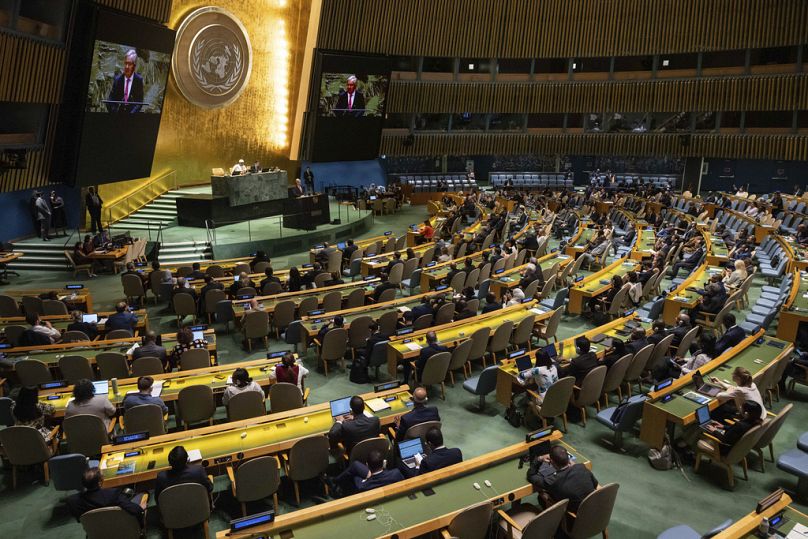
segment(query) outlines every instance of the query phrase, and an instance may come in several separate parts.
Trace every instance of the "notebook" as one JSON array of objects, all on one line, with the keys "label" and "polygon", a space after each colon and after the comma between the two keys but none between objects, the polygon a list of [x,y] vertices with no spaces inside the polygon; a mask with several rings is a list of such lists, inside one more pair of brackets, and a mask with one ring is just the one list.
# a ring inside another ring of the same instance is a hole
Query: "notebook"
[{"label": "notebook", "polygon": [[366,401],[366,405],[375,413],[392,408],[383,398],[375,398],[370,400]]}]

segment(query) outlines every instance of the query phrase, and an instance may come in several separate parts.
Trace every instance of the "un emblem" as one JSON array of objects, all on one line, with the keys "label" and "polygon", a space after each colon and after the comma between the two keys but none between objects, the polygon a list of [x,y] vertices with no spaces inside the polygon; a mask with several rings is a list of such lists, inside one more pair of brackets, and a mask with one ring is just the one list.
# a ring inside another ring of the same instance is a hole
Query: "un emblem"
[{"label": "un emblem", "polygon": [[252,65],[252,49],[246,30],[237,18],[222,8],[211,6],[195,9],[184,18],[178,29],[172,63],[172,73],[180,91],[186,99],[200,107],[207,108],[223,107],[237,99],[248,83]]}]

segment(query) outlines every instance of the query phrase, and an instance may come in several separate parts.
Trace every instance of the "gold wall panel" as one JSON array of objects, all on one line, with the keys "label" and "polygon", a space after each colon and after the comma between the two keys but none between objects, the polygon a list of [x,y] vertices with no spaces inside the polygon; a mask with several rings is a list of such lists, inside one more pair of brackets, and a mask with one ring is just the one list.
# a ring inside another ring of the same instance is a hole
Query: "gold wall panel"
[{"label": "gold wall panel", "polygon": [[688,52],[796,45],[808,42],[808,2],[803,0],[396,0],[324,0],[319,43],[322,48],[391,54],[475,58],[583,57]]},{"label": "gold wall panel", "polygon": [[[168,26],[176,28],[184,16],[198,7],[216,5],[227,9],[243,23],[249,34],[253,51],[252,73],[247,87],[238,99],[224,108],[208,110],[193,105],[182,96],[172,78],[168,86],[152,172],[152,177],[174,169],[179,184],[208,182],[213,167],[231,167],[240,157],[249,162],[259,160],[263,166],[277,165],[282,168],[289,168],[288,156],[291,133],[289,118],[293,117],[304,45],[311,0],[241,0],[237,2],[226,1],[174,0]],[[103,187],[104,191],[119,190],[123,192],[132,188],[125,185],[118,187]],[[290,170],[290,177],[294,177],[296,170]]]},{"label": "gold wall panel", "polygon": [[405,134],[388,132],[383,134],[380,152],[387,155],[422,156],[447,155],[515,155],[540,154],[601,155],[629,155],[636,156],[653,155],[763,159],[808,160],[808,137],[788,135],[732,135],[694,134],[690,137],[688,146],[682,146],[680,134],[493,134],[489,133],[469,134],[416,134],[413,146],[403,145]]},{"label": "gold wall panel", "polygon": [[529,113],[598,112],[604,111],[627,112],[648,112],[772,110],[797,110],[808,93],[808,75],[792,74],[670,80],[589,82],[441,82],[398,80],[392,80],[387,109],[389,113],[460,113],[464,112]]}]

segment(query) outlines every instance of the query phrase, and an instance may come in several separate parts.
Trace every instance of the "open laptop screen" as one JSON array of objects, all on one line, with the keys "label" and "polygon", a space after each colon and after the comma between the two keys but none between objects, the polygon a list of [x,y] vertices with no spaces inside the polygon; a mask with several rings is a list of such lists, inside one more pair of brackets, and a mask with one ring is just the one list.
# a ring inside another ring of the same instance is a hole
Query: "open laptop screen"
[{"label": "open laptop screen", "polygon": [[423,453],[423,450],[420,438],[413,438],[415,439],[403,441],[398,444],[400,455],[402,459],[412,458],[414,455]]},{"label": "open laptop screen", "polygon": [[705,405],[706,406],[699,407],[696,411],[696,415],[699,425],[703,425],[711,420],[709,406]]},{"label": "open laptop screen", "polygon": [[344,398],[338,399],[330,401],[330,405],[331,413],[332,417],[337,417],[345,415],[351,412],[350,403],[351,397],[346,397]]},{"label": "open laptop screen", "polygon": [[82,317],[82,321],[85,323],[97,323],[98,321],[98,314],[94,313],[92,314],[83,314]]}]

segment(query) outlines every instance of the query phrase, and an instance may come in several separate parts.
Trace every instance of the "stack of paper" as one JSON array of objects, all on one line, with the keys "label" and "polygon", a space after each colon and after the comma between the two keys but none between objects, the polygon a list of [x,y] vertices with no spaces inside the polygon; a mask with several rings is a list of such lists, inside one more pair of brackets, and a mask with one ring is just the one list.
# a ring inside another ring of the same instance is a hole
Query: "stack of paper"
[{"label": "stack of paper", "polygon": [[198,449],[193,449],[188,451],[188,458],[189,462],[198,462],[202,460],[202,455],[200,450]]},{"label": "stack of paper", "polygon": [[418,343],[412,342],[408,342],[410,343],[405,343],[405,346],[410,350],[414,351],[418,351],[422,348],[421,347]]},{"label": "stack of paper", "polygon": [[366,401],[367,406],[375,413],[384,410],[390,409],[392,407],[382,398],[376,398]]}]

